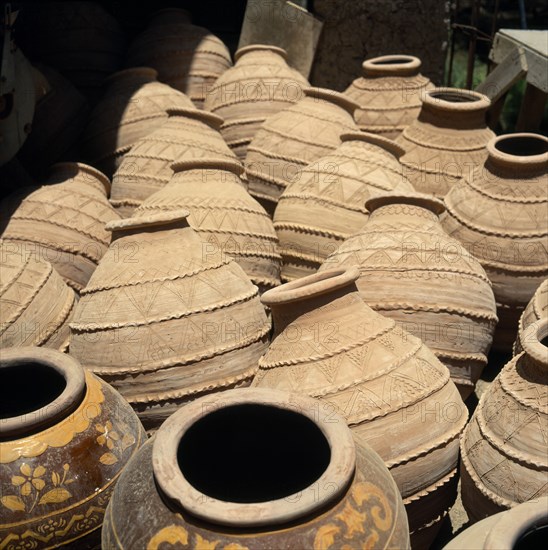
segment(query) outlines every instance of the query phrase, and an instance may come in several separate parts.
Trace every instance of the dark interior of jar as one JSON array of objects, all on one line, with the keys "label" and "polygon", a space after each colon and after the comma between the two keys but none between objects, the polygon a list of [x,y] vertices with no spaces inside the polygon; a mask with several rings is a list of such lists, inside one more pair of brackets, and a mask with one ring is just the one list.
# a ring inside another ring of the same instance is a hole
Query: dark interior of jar
[{"label": "dark interior of jar", "polygon": [[443,100],[448,102],[457,103],[468,103],[475,102],[479,101],[479,98],[474,96],[463,93],[455,92],[430,92],[430,97]]},{"label": "dark interior of jar", "polygon": [[329,465],[331,454],[328,442],[319,428],[307,417],[299,413],[266,405],[254,404],[243,404],[220,409],[201,418],[183,435],[178,448],[178,464],[182,473],[190,484],[203,494],[222,501],[242,503],[257,503],[283,498],[306,489],[320,477]]},{"label": "dark interior of jar", "polygon": [[58,371],[46,365],[33,362],[21,362],[0,369],[0,386],[2,390],[2,395],[0,401],[0,419],[12,418],[33,412],[51,403],[61,395],[66,386],[66,380]]},{"label": "dark interior of jar", "polygon": [[544,346],[548,348],[548,335],[542,338],[541,337],[540,343]]},{"label": "dark interior of jar", "polygon": [[513,550],[540,550],[545,548],[548,541],[548,525],[544,525],[533,529],[523,535],[520,538],[513,547]]},{"label": "dark interior of jar", "polygon": [[383,60],[372,61],[371,63],[374,65],[381,65],[379,66],[385,65],[406,64],[410,63],[411,61],[410,59],[406,58],[396,58],[398,59],[387,60],[383,61]]},{"label": "dark interior of jar", "polygon": [[519,156],[529,156],[540,155],[548,152],[548,141],[534,137],[509,137],[499,141],[495,144],[495,148],[499,151],[503,153]]}]

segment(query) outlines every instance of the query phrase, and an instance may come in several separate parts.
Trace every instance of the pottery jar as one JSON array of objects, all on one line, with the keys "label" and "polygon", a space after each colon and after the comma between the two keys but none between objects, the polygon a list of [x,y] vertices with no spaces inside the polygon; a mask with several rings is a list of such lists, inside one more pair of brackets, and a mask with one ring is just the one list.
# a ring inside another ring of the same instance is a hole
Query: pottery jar
[{"label": "pottery jar", "polygon": [[258,291],[238,265],[229,258],[209,257],[202,242],[187,221],[188,211],[176,210],[111,222],[105,227],[113,233],[112,243],[82,294],[71,324],[70,352],[87,368],[111,383],[134,406],[147,430],[154,430],[183,403],[204,394],[234,387],[249,385],[257,369],[258,360],[268,345],[270,322],[259,299]]},{"label": "pottery jar", "polygon": [[362,65],[362,75],[353,81],[344,93],[360,106],[355,112],[355,120],[362,131],[376,133],[391,139],[397,138],[405,128],[417,119],[421,106],[421,92],[434,87],[428,78],[420,74],[421,60],[415,56],[407,55],[386,55],[365,60]]},{"label": "pottery jar", "polygon": [[280,240],[280,249],[282,256],[282,280],[289,281],[315,272],[325,259],[348,237],[359,230],[368,218],[364,203],[367,198],[389,192],[412,192],[413,188],[402,173],[402,167],[398,159],[404,151],[392,141],[383,137],[363,132],[356,132],[341,135],[342,144],[332,152],[302,169],[295,180],[287,186],[280,198],[274,214],[274,226]]},{"label": "pottery jar", "polygon": [[409,538],[407,520],[398,490],[383,462],[369,446],[355,440],[341,417],[315,400],[292,393],[261,389],[241,389],[204,397],[184,407],[171,416],[128,465],[108,507],[102,537],[103,548],[130,549],[140,546],[151,548],[180,545],[193,549],[218,548],[237,550],[278,548],[311,548],[334,549],[366,547],[409,549]]},{"label": "pottery jar", "polygon": [[513,350],[515,356],[523,350],[521,346],[519,334],[520,334],[524,331],[528,331],[530,326],[536,321],[548,317],[548,279],[545,280],[538,288],[520,317],[518,329],[518,336],[515,341]]},{"label": "pottery jar", "polygon": [[495,134],[486,126],[485,115],[491,104],[487,96],[470,90],[447,88],[435,88],[422,93],[422,104],[418,119],[411,123],[396,140],[407,151],[400,160],[404,167],[404,172],[417,191],[431,194],[442,199],[452,187],[476,168],[482,166],[487,156],[486,144]]},{"label": "pottery jar", "polygon": [[300,73],[287,64],[287,52],[281,48],[272,45],[254,44],[239,49],[235,55],[236,64],[221,75],[209,90],[204,105],[206,109],[222,117],[225,121],[220,132],[241,161],[245,159],[248,146],[262,124],[270,116],[303,98],[302,88],[311,86]]},{"label": "pottery jar", "polygon": [[391,319],[381,316],[366,305],[355,286],[360,273],[356,267],[314,274],[282,285],[265,293],[262,297],[263,303],[271,308],[275,331],[272,343],[259,363],[259,370],[251,386],[296,392],[319,398],[330,408],[344,417],[358,440],[366,442],[383,458],[401,492],[409,521],[412,548],[427,548],[435,537],[457,494],[458,439],[467,421],[468,413],[447,369],[419,339],[406,332]]},{"label": "pottery jar", "polygon": [[497,137],[490,141],[487,147],[488,155],[486,162],[451,190],[446,199],[447,214],[443,220],[444,229],[452,236],[462,242],[482,264],[492,282],[500,319],[493,346],[497,351],[510,352],[516,336],[520,315],[539,286],[548,277],[548,195],[547,191],[548,171],[548,138],[537,134],[509,134]]},{"label": "pottery jar", "polygon": [[22,347],[2,351],[0,362],[0,385],[2,389],[0,431],[0,547],[8,549],[23,548],[46,549],[68,545],[85,549],[97,548],[106,507],[123,467],[142,444],[146,436],[137,417],[129,405],[107,384],[83,368],[74,358],[56,351],[32,347]]}]

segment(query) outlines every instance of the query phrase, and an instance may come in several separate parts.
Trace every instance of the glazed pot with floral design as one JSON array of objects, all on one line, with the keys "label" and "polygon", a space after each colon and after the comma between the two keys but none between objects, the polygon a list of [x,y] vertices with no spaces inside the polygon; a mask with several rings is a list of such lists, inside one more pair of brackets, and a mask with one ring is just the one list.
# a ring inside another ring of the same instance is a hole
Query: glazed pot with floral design
[{"label": "glazed pot with floral design", "polygon": [[43,549],[69,545],[75,548],[94,548],[98,547],[105,510],[121,471],[145,440],[145,433],[135,413],[113,388],[83,368],[73,357],[53,350],[31,347],[2,350],[0,361],[0,481],[0,547],[5,549],[28,548]]},{"label": "glazed pot with floral design", "polygon": [[348,548],[409,549],[409,537],[407,519],[398,489],[383,462],[369,446],[354,439],[344,420],[330,407],[313,399],[293,393],[262,389],[240,389],[203,397],[184,407],[171,416],[127,466],[107,510],[102,536],[103,548],[113,549],[156,548],[181,546],[194,549],[254,550],[280,548],[310,548],[330,550]]}]

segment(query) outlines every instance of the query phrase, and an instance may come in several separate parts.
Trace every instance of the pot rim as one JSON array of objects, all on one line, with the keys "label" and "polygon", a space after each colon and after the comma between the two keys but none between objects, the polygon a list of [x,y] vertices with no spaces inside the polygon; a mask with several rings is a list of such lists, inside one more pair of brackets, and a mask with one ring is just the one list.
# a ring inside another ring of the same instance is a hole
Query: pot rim
[{"label": "pot rim", "polygon": [[405,204],[420,207],[428,210],[438,216],[446,210],[444,203],[431,195],[416,192],[418,193],[391,193],[369,198],[365,203],[365,208],[371,213],[377,209],[386,206],[394,204]]},{"label": "pot rim", "polygon": [[234,57],[234,61],[237,62],[243,55],[252,51],[270,51],[279,55],[286,61],[288,57],[287,51],[285,49],[275,45],[272,45],[259,43],[257,44],[249,44],[240,48],[235,52]]},{"label": "pot rim", "polygon": [[303,88],[303,92],[306,97],[323,100],[336,105],[346,110],[349,114],[353,116],[355,110],[359,108],[359,105],[348,97],[341,93],[327,88],[315,87],[310,86]]},{"label": "pot rim", "polygon": [[66,417],[81,401],[86,390],[85,373],[83,368],[77,360],[67,354],[49,348],[26,346],[28,347],[6,348],[1,350],[0,359],[0,369],[16,366],[23,363],[33,363],[42,365],[54,370],[65,379],[66,385],[62,392],[54,400],[40,408],[26,414],[0,419],[0,437],[4,438],[15,436],[21,437],[30,432],[39,431],[58,420]]},{"label": "pot rim", "polygon": [[354,132],[346,132],[340,135],[341,142],[354,141],[361,141],[379,146],[393,155],[398,159],[406,153],[406,150],[400,145],[394,141],[381,135],[363,131],[356,131]]},{"label": "pot rim", "polygon": [[[395,54],[391,55],[387,55],[366,59],[362,64],[362,68],[367,76],[401,76],[405,75],[418,74],[420,68],[422,64],[421,60],[415,56],[404,54]],[[399,63],[393,63],[396,61],[402,61]]]},{"label": "pot rim", "polygon": [[169,118],[178,116],[182,116],[198,120],[207,124],[218,131],[225,121],[223,118],[211,112],[197,109],[178,107],[169,107],[165,109]]},{"label": "pot rim", "polygon": [[[428,90],[421,91],[421,98],[423,105],[433,107],[436,109],[455,112],[467,112],[486,111],[491,105],[491,101],[487,96],[478,92],[466,89],[446,87],[438,87]],[[465,98],[465,101],[451,101],[449,97],[460,98]]]},{"label": "pot rim", "polygon": [[210,157],[212,158],[200,158],[177,161],[173,162],[170,166],[171,169],[175,174],[190,170],[204,169],[228,171],[238,176],[242,175],[244,171],[243,165],[236,159],[232,160],[228,159],[216,158]]},{"label": "pot rim", "polygon": [[544,369],[548,369],[548,347],[542,344],[541,341],[548,336],[548,318],[541,318],[522,330],[519,337],[522,348],[526,355],[532,358],[535,363],[542,365]]},{"label": "pot rim", "polygon": [[111,182],[109,178],[102,172],[94,167],[84,163],[80,162],[63,161],[52,164],[49,169],[48,177],[51,177],[57,170],[61,170],[64,168],[69,168],[76,167],[83,172],[91,175],[97,179],[103,184],[107,198],[110,194],[111,188]]},{"label": "pot rim", "polygon": [[136,218],[131,217],[129,218],[109,221],[105,226],[106,231],[115,232],[133,231],[138,229],[142,229],[160,227],[167,225],[173,225],[179,222],[186,221],[190,214],[189,210],[183,209],[177,209],[172,211],[155,213]]},{"label": "pot rim", "polygon": [[[206,521],[227,526],[249,527],[280,525],[310,514],[324,507],[343,493],[351,481],[355,472],[356,454],[353,437],[344,419],[339,415],[319,405],[317,400],[299,394],[261,388],[246,388],[227,391],[202,397],[185,406],[168,418],[156,433],[152,453],[154,476],[162,492],[189,513]],[[253,404],[267,406],[299,413],[310,419],[322,433],[330,446],[331,456],[329,464],[321,476],[313,484],[318,490],[303,490],[298,493],[274,500],[254,503],[237,503],[215,499],[195,489],[186,479],[178,466],[177,455],[180,442],[187,430],[199,419],[212,412],[243,404]],[[333,485],[338,489],[333,492]]]},{"label": "pot rim", "polygon": [[266,305],[271,306],[296,302],[306,299],[322,295],[344,287],[355,282],[359,277],[360,274],[358,266],[352,266],[347,268],[333,269],[320,272],[286,283],[265,292],[261,297],[261,302]]},{"label": "pot rim", "polygon": [[110,75],[105,78],[103,82],[104,85],[109,86],[123,79],[124,77],[132,75],[138,75],[150,78],[154,81],[158,81],[158,71],[153,68],[145,66],[139,66],[135,67],[132,67],[121,69]]},{"label": "pot rim", "polygon": [[[502,161],[506,163],[528,165],[548,163],[548,137],[541,134],[522,132],[515,133],[505,134],[493,137],[487,144],[487,150],[490,157],[496,160]],[[502,142],[519,139],[532,139],[544,142],[547,147],[547,152],[535,155],[523,155],[507,153],[498,149],[496,146]]]}]

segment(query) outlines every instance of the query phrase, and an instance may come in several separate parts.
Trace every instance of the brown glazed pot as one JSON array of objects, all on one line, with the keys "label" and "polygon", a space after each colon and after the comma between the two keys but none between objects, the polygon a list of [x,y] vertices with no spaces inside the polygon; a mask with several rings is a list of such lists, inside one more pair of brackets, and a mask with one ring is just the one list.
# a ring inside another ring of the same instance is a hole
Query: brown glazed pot
[{"label": "brown glazed pot", "polygon": [[257,369],[258,360],[268,346],[270,326],[256,288],[237,264],[228,258],[209,258],[204,252],[204,245],[187,221],[188,211],[177,210],[108,223],[107,230],[114,232],[112,243],[83,292],[71,325],[70,353],[80,360],[84,366],[99,375],[118,389],[136,410],[147,429],[154,430],[183,403],[204,394],[234,387],[249,385]]},{"label": "brown glazed pot", "polygon": [[403,329],[421,339],[449,369],[453,380],[465,400],[470,395],[486,364],[497,320],[495,300],[489,279],[478,261],[457,241],[446,234],[441,225],[439,217],[444,211],[443,203],[429,195],[413,194],[409,195],[387,195],[369,199],[365,204],[372,214],[361,230],[347,239],[322,265],[320,271],[358,266],[361,274],[356,284],[363,299],[373,310],[396,321]]},{"label": "brown glazed pot", "polygon": [[325,259],[348,237],[359,230],[368,218],[364,203],[368,198],[389,192],[412,192],[413,188],[402,173],[402,167],[397,158],[405,152],[392,141],[383,137],[363,132],[341,135],[342,144],[332,152],[302,169],[293,182],[289,184],[281,196],[274,214],[274,226],[280,240],[280,249],[282,256],[282,280],[289,281],[315,272]]},{"label": "brown glazed pot", "polygon": [[513,351],[515,356],[523,351],[521,346],[519,334],[529,330],[530,325],[539,320],[544,318],[548,318],[548,279],[545,279],[543,283],[540,285],[525,309],[519,320],[518,332],[518,336],[515,341]]},{"label": "brown glazed pot", "polygon": [[356,107],[355,103],[340,93],[320,88],[304,88],[304,98],[295,104],[267,118],[255,135],[248,149],[245,164],[250,193],[258,199],[268,212],[272,215],[280,196],[289,183],[295,179],[300,169],[332,151],[341,143],[340,136],[345,133],[358,131],[352,116]]},{"label": "brown glazed pot", "polygon": [[468,413],[448,370],[420,340],[403,330],[391,319],[385,318],[368,307],[360,296],[356,284],[359,274],[357,267],[310,275],[268,291],[262,298],[263,303],[271,308],[275,329],[274,340],[259,363],[260,368],[251,386],[298,392],[327,401],[326,407],[344,416],[357,439],[370,445],[383,458],[401,492],[408,517],[413,548],[427,548],[432,542],[457,494],[458,439],[467,421]]},{"label": "brown glazed pot", "polygon": [[157,82],[157,71],[147,67],[139,67],[120,71],[109,77],[106,81],[107,88],[102,99],[92,111],[81,140],[82,153],[92,165],[103,171],[110,178],[120,165],[124,156],[133,145],[166,122],[169,108],[195,109],[194,104],[187,96],[165,84]]},{"label": "brown glazed pot", "polygon": [[411,123],[396,140],[407,151],[400,160],[404,167],[404,172],[417,191],[431,194],[442,199],[452,187],[476,168],[481,167],[487,156],[486,144],[495,134],[486,126],[485,115],[491,103],[488,96],[469,90],[450,88],[435,88],[422,93],[422,106],[417,120]]},{"label": "brown glazed pot", "polygon": [[189,210],[190,214],[188,221],[204,244],[203,250],[205,257],[221,259],[232,258],[237,262],[261,293],[280,284],[280,270],[281,258],[277,250],[278,239],[270,218],[258,202],[249,195],[240,177],[244,167],[236,160],[199,160],[177,161],[171,166],[175,172],[168,185],[145,200],[134,213],[134,217],[185,208]]},{"label": "brown glazed pot", "polygon": [[548,528],[548,497],[544,496],[518,505],[510,509],[488,517],[466,529],[444,546],[443,550],[486,550],[503,549],[514,550],[530,548],[539,548],[543,546],[542,540],[546,540]]},{"label": "brown glazed pot", "polygon": [[302,89],[311,85],[297,70],[290,67],[286,62],[287,52],[281,48],[270,45],[254,44],[239,49],[235,55],[236,64],[217,79],[206,96],[204,108],[222,117],[225,120],[220,132],[241,161],[245,159],[248,146],[265,119],[303,98]]},{"label": "brown glazed pot", "polygon": [[415,56],[405,55],[386,55],[365,60],[362,65],[363,71],[362,76],[354,80],[344,93],[360,106],[355,112],[355,121],[362,131],[375,133],[391,139],[397,138],[405,128],[417,119],[421,106],[421,92],[434,87],[429,79],[420,74],[421,60]]},{"label": "brown glazed pot", "polygon": [[169,119],[150,134],[138,141],[124,157],[113,178],[112,186],[111,203],[123,217],[129,217],[140,204],[151,195],[165,186],[173,175],[171,164],[176,161],[203,159],[237,160],[235,156],[227,145],[218,131],[222,123],[222,119],[213,114],[195,109],[168,109]]},{"label": "brown glazed pot", "polygon": [[548,138],[537,134],[510,134],[497,137],[490,141],[487,147],[489,155],[485,163],[468,178],[461,181],[446,197],[447,214],[443,221],[444,229],[452,236],[462,242],[483,266],[492,282],[498,308],[499,324],[495,333],[493,348],[499,351],[510,352],[516,336],[520,315],[538,287],[548,275],[548,196],[547,192],[548,158]]},{"label": "brown glazed pot", "polygon": [[43,346],[64,351],[68,348],[69,332],[68,323],[72,315],[77,297],[73,290],[64,283],[61,277],[54,269],[40,254],[34,246],[29,253],[26,243],[6,242],[0,239],[0,348],[23,346]]},{"label": "brown glazed pot", "polygon": [[96,548],[100,541],[100,531],[106,507],[118,478],[124,466],[142,444],[146,436],[137,417],[129,405],[110,386],[82,368],[74,358],[52,350],[30,347],[22,347],[2,351],[0,362],[0,385],[2,389],[0,431],[0,546],[6,549],[26,548],[41,549],[70,545],[74,548]]},{"label": "brown glazed pot", "polygon": [[114,549],[153,548],[182,546],[194,549],[260,550],[284,548],[312,548],[330,550],[348,548],[409,549],[409,537],[407,520],[398,490],[383,462],[369,446],[354,440],[341,417],[315,400],[292,393],[261,389],[242,389],[205,397],[186,406],[170,417],[125,469],[108,508],[102,536],[103,548]]},{"label": "brown glazed pot", "polygon": [[189,13],[185,9],[165,8],[153,15],[148,27],[134,39],[129,48],[126,62],[126,66],[148,66],[157,70],[159,80],[188,95],[198,108],[202,108],[207,93],[217,79],[232,66],[230,53],[222,41],[205,28],[192,24]]},{"label": "brown glazed pot", "polygon": [[524,351],[516,356],[504,367],[484,394],[461,438],[461,485],[462,501],[472,523],[528,500],[548,495],[548,459],[545,436],[548,431],[548,318],[533,323],[529,330],[520,334],[521,344]]},{"label": "brown glazed pot", "polygon": [[58,163],[51,168],[49,177],[40,188],[25,188],[13,194],[0,203],[0,229],[2,239],[6,242],[13,243],[28,253],[37,253],[51,263],[67,284],[79,293],[84,288],[101,258],[106,251],[110,242],[110,233],[105,230],[105,224],[119,218],[107,198],[111,183],[105,175],[91,167],[80,163]]}]

